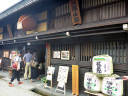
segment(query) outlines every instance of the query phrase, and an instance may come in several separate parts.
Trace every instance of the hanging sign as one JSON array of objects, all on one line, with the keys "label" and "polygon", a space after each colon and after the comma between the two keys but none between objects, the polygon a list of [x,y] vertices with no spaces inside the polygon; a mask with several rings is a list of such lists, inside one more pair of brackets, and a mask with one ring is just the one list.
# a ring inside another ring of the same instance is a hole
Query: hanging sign
[{"label": "hanging sign", "polygon": [[80,24],[81,24],[81,18],[79,6],[79,1],[77,0],[71,0],[69,1],[71,13],[73,25]]},{"label": "hanging sign", "polygon": [[61,51],[61,59],[65,60],[69,60],[70,59],[70,55],[69,51]]}]

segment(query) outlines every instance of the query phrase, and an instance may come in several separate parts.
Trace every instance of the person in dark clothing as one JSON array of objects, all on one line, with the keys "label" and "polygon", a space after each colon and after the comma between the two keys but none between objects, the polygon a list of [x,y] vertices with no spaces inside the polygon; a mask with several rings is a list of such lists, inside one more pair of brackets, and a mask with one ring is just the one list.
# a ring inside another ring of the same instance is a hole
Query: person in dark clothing
[{"label": "person in dark clothing", "polygon": [[[38,78],[39,74],[38,76],[38,66],[37,64],[36,68],[35,68],[31,66],[31,80],[29,81],[34,82],[34,80],[32,80]],[[34,52],[32,58],[32,60],[36,61],[37,63],[38,61],[36,52]]]}]

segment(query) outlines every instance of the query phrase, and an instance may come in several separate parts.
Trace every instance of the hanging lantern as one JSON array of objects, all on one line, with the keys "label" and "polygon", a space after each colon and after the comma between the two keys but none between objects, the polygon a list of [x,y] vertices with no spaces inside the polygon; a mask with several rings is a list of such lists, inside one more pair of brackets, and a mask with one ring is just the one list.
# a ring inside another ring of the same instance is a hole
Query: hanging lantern
[{"label": "hanging lantern", "polygon": [[23,29],[27,31],[31,31],[36,28],[36,26],[37,24],[35,19],[30,15],[29,15],[23,14],[25,15],[21,15],[18,21],[17,25],[17,29]]}]

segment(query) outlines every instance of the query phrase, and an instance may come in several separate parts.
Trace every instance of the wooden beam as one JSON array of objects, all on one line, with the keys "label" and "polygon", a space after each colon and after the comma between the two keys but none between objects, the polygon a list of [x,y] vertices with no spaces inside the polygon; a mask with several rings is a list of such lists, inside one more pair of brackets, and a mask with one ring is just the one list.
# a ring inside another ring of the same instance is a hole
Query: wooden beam
[{"label": "wooden beam", "polygon": [[10,24],[8,24],[7,27],[8,32],[10,37],[13,38],[12,30]]}]

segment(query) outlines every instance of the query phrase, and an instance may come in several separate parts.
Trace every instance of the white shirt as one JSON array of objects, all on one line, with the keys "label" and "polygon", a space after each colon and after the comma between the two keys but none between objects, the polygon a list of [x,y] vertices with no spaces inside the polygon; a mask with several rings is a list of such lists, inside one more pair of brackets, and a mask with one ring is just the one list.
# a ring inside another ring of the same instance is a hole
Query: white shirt
[{"label": "white shirt", "polygon": [[20,69],[20,67],[21,57],[17,56],[16,56],[14,60],[17,61],[18,61],[18,69]]}]

